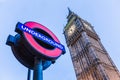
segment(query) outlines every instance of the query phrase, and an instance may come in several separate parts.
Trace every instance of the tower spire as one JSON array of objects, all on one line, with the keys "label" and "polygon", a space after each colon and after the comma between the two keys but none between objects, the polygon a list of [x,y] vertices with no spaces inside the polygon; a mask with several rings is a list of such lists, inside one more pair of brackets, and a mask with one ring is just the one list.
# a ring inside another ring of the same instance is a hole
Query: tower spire
[{"label": "tower spire", "polygon": [[71,11],[69,7],[68,6],[68,10],[69,12],[67,17],[68,21],[71,19],[74,14],[75,13]]},{"label": "tower spire", "polygon": [[72,12],[68,6],[68,8],[69,14],[73,13]]}]

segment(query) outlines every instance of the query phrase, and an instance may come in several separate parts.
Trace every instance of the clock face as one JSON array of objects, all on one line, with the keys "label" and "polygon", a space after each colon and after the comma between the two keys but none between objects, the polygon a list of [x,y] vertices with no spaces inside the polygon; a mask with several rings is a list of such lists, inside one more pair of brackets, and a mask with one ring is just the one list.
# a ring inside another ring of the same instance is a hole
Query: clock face
[{"label": "clock face", "polygon": [[68,32],[68,36],[71,36],[74,32],[76,27],[75,24],[73,24],[69,27]]},{"label": "clock face", "polygon": [[88,24],[84,23],[83,22],[84,26],[89,30],[92,31],[92,29]]}]

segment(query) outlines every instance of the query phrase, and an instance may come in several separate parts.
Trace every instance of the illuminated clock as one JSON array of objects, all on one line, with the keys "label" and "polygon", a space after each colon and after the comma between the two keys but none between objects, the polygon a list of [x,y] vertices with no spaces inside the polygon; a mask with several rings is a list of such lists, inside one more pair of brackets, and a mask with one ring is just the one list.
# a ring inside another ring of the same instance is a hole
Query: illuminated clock
[{"label": "illuminated clock", "polygon": [[75,24],[73,24],[69,27],[68,32],[68,36],[70,36],[74,33],[76,28]]},{"label": "illuminated clock", "polygon": [[86,23],[83,23],[86,29],[87,29],[91,31],[93,31],[91,27],[89,27],[91,26]]}]

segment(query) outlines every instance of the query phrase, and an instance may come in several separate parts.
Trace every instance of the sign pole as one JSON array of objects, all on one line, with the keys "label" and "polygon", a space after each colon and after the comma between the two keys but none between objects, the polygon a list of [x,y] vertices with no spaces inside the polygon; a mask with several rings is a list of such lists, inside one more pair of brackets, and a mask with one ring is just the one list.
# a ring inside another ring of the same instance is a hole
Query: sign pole
[{"label": "sign pole", "polygon": [[33,80],[43,80],[43,72],[42,59],[40,59],[36,57],[35,58],[35,63],[34,67]]},{"label": "sign pole", "polygon": [[31,72],[30,68],[29,70],[28,68],[28,75],[27,80],[30,80]]}]

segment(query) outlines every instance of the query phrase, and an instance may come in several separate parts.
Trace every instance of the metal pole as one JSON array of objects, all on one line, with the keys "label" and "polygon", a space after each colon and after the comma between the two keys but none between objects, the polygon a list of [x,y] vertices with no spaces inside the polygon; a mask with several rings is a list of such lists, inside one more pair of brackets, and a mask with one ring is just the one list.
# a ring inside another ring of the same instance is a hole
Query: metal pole
[{"label": "metal pole", "polygon": [[28,69],[28,75],[27,80],[30,80],[31,71],[32,70]]},{"label": "metal pole", "polygon": [[42,59],[40,59],[36,57],[35,58],[35,63],[34,67],[33,80],[43,80],[43,72]]}]

